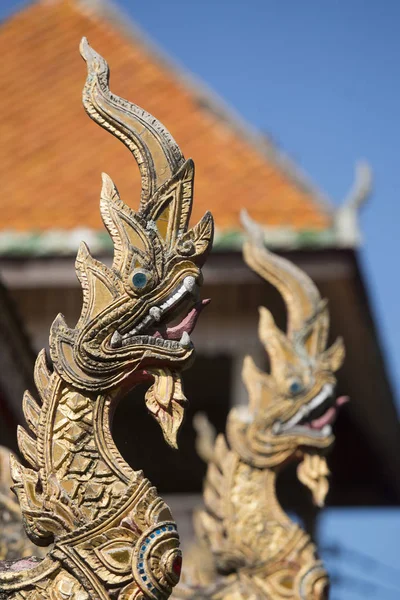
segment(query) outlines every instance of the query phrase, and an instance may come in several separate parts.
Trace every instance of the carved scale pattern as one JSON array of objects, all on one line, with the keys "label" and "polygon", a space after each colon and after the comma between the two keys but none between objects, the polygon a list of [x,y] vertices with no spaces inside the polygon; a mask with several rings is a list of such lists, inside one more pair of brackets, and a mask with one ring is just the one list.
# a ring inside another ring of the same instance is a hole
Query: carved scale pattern
[{"label": "carved scale pattern", "polygon": [[121,497],[126,491],[127,486],[125,482],[115,479],[115,474],[99,455],[99,449],[93,434],[96,428],[94,422],[94,415],[96,410],[95,401],[73,390],[67,389],[62,390],[54,417],[52,448],[54,471],[64,490],[74,501],[86,519],[95,519],[107,512],[113,500]]}]

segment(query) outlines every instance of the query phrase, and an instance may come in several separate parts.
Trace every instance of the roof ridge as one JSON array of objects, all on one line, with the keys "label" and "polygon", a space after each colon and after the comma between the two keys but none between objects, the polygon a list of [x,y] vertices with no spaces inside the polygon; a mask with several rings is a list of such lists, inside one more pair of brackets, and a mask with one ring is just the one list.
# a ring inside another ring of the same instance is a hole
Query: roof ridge
[{"label": "roof ridge", "polygon": [[172,58],[145,32],[132,19],[124,10],[112,0],[39,0],[39,2],[67,2],[83,10],[87,16],[96,14],[109,20],[123,33],[141,44],[151,56],[155,60],[164,66],[180,81],[194,93],[205,108],[212,111],[219,119],[223,121],[255,150],[279,169],[293,183],[303,191],[311,196],[311,200],[327,215],[334,216],[334,205],[331,201],[310,179],[298,165],[276,146],[266,135],[262,134],[201,79],[195,76],[178,61]]}]

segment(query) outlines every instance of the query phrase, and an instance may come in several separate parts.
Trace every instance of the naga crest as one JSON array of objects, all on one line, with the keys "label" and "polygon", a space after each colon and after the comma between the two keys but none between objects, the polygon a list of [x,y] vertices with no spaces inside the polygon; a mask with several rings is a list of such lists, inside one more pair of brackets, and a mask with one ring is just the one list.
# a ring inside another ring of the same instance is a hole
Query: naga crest
[{"label": "naga crest", "polygon": [[322,300],[314,283],[303,271],[285,259],[270,252],[265,248],[262,229],[244,213],[243,221],[248,233],[248,239],[244,246],[244,258],[249,267],[274,286],[280,293],[287,308],[287,333],[283,332],[275,323],[271,313],[264,307],[260,307],[259,336],[269,356],[270,374],[261,372],[250,357],[246,357],[243,369],[243,378],[249,392],[249,408],[244,411],[233,410],[228,427],[229,439],[242,456],[255,466],[270,467],[279,465],[296,455],[326,449],[331,446],[333,439],[331,424],[336,416],[336,408],[348,398],[335,399],[334,393],[336,381],[335,374],[344,360],[344,346],[340,338],[328,349],[329,315],[326,301]]},{"label": "naga crest", "polygon": [[137,212],[130,209],[121,199],[110,177],[104,174],[100,205],[102,219],[114,243],[114,259],[110,268],[93,258],[83,242],[76,258],[76,272],[83,289],[83,306],[80,318],[74,329],[68,327],[60,314],[52,325],[50,343],[52,360],[57,371],[65,380],[79,389],[100,392],[111,389],[128,379],[133,373],[157,376],[161,367],[167,378],[161,385],[168,388],[176,372],[189,364],[194,349],[189,337],[198,315],[207,300],[199,301],[200,269],[211,246],[213,234],[212,214],[207,213],[195,227],[188,229],[193,197],[194,163],[185,159],[175,141],[157,120],[139,107],[111,93],[108,86],[109,70],[106,61],[89,46],[84,37],[80,49],[88,68],[88,77],[83,92],[83,104],[89,116],[100,125],[121,140],[133,154],[139,166],[142,182],[141,203]]}]

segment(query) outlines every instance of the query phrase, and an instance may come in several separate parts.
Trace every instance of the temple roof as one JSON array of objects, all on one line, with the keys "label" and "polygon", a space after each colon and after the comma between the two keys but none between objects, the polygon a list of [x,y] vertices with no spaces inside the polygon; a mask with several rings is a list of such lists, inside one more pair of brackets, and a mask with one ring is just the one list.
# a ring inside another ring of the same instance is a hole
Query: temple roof
[{"label": "temple roof", "polygon": [[5,94],[0,95],[1,125],[0,171],[2,184],[0,239],[0,254],[54,254],[74,252],[78,241],[84,236],[95,252],[109,247],[98,210],[101,171],[106,171],[115,181],[125,202],[136,208],[140,195],[139,172],[132,158],[120,142],[92,123],[82,108],[81,93],[87,70],[78,52],[80,38],[85,35],[93,47],[106,57],[111,69],[111,89],[120,96],[130,99],[157,117],[170,131],[187,157],[192,157],[196,165],[195,201],[193,219],[198,219],[208,208],[214,213],[219,247],[236,248],[240,242],[239,212],[245,206],[253,218],[268,228],[273,245],[284,247],[288,245],[332,244],[333,212],[329,205],[305,177],[262,136],[254,132],[208,91],[174,66],[110,5],[99,0],[43,0],[33,3],[4,22],[0,28],[0,53],[7,58],[2,65],[2,81]]}]

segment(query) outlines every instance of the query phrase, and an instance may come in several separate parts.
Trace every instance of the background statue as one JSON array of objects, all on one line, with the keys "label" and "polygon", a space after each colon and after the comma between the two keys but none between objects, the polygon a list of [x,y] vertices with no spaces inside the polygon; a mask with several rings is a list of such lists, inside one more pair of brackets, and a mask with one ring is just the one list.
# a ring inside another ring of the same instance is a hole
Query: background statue
[{"label": "background statue", "polygon": [[259,337],[269,356],[270,373],[261,372],[248,355],[244,363],[243,377],[249,396],[249,405],[232,408],[229,414],[225,435],[219,435],[212,446],[212,432],[205,420],[197,418],[197,427],[200,431],[199,451],[209,463],[204,488],[204,508],[195,514],[195,527],[200,547],[192,551],[192,562],[184,572],[184,583],[177,589],[176,596],[235,600],[256,599],[321,600],[328,597],[329,579],[309,535],[282,510],[276,495],[276,479],[280,471],[292,460],[300,461],[297,471],[300,481],[310,488],[315,503],[322,507],[329,486],[327,478],[328,470],[324,456],[333,444],[332,424],[338,409],[348,398],[335,398],[335,372],[341,365],[344,358],[344,347],[340,338],[327,349],[329,319],[328,306],[309,277],[292,263],[268,251],[264,246],[263,231],[245,214],[243,218],[249,237],[244,247],[244,257],[249,267],[275,286],[282,296],[287,308],[287,333],[277,327],[271,314],[265,307],[260,308]]}]

